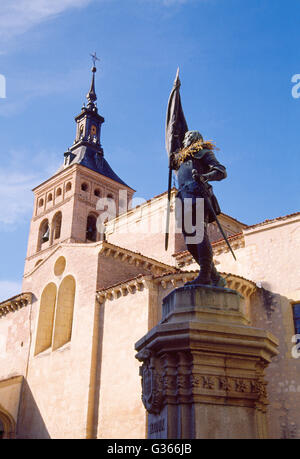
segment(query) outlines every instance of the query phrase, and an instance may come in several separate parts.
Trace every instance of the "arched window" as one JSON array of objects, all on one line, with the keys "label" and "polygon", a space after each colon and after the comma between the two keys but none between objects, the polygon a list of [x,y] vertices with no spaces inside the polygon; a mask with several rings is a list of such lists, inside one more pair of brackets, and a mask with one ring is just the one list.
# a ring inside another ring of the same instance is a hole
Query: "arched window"
[{"label": "arched window", "polygon": [[16,427],[15,422],[13,418],[9,412],[7,411],[0,404],[0,439],[15,439],[16,432]]},{"label": "arched window", "polygon": [[49,202],[53,200],[52,192],[51,194],[50,192],[47,198],[48,203]]},{"label": "arched window", "polygon": [[72,329],[73,315],[75,295],[75,279],[71,276],[66,276],[63,280],[59,288],[58,294],[54,329],[53,342],[52,349],[54,350],[60,347],[65,344],[71,340]]},{"label": "arched window", "polygon": [[[71,340],[76,285],[74,277],[69,275],[62,280],[57,293],[57,287],[53,282],[49,283],[44,289],[41,296],[35,348],[34,356],[50,348],[54,351]],[[60,257],[57,261],[61,262],[64,257]],[[58,275],[60,271],[55,272]]]},{"label": "arched window", "polygon": [[88,192],[88,184],[85,182],[81,184],[81,190],[86,192],[87,190]]},{"label": "arched window", "polygon": [[97,238],[97,216],[93,214],[90,214],[87,219],[86,234],[86,239],[87,241],[96,242]]},{"label": "arched window", "polygon": [[71,190],[72,186],[71,182],[68,182],[66,185],[66,192],[69,192]]},{"label": "arched window", "polygon": [[49,241],[50,231],[48,219],[46,219],[41,222],[39,230],[38,237],[37,251],[41,250],[42,246],[45,242]]},{"label": "arched window", "polygon": [[101,193],[99,188],[96,188],[94,191],[94,195],[98,197],[100,197]]},{"label": "arched window", "polygon": [[35,351],[35,355],[51,347],[52,339],[53,327],[55,308],[57,289],[55,283],[49,283],[45,288],[41,296],[39,316],[37,332]]},{"label": "arched window", "polygon": [[62,216],[62,214],[60,211],[56,213],[53,218],[52,223],[53,240],[59,239],[61,235]]},{"label": "arched window", "polygon": [[39,207],[42,207],[44,205],[44,201],[42,197],[39,201]]},{"label": "arched window", "polygon": [[58,188],[56,192],[56,196],[58,197],[62,195],[62,189],[60,188]]}]

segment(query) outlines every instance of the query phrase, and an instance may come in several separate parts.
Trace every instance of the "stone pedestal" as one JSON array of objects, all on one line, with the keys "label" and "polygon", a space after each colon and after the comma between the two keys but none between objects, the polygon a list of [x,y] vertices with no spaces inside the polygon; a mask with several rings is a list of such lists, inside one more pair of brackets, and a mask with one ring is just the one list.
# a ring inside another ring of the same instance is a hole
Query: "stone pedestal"
[{"label": "stone pedestal", "polygon": [[244,299],[236,291],[215,287],[194,285],[173,290],[163,301],[163,317],[161,322],[136,343],[137,359],[142,362],[140,373],[142,380],[142,399],[148,413],[148,438],[181,439],[267,438],[266,414],[267,402],[266,383],[264,379],[264,369],[270,362],[272,357],[277,354],[277,340],[268,332],[250,326],[243,313]]}]

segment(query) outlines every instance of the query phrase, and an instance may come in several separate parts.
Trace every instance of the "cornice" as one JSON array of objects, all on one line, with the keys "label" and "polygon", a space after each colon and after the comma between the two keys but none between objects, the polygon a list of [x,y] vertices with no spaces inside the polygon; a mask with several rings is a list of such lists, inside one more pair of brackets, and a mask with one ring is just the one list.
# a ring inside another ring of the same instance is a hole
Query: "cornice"
[{"label": "cornice", "polygon": [[[188,250],[184,251],[176,253],[172,255],[176,260],[178,268],[183,268],[191,264],[195,263],[194,259]],[[228,237],[228,240],[233,250],[236,250],[245,247],[245,241],[243,233],[239,233]],[[224,239],[217,241],[212,243],[213,255],[218,256],[224,253],[228,253],[229,249]]]},{"label": "cornice", "polygon": [[11,312],[14,312],[26,306],[31,303],[32,299],[32,293],[30,292],[25,292],[27,293],[22,293],[0,303],[0,317],[4,316]]},{"label": "cornice", "polygon": [[155,275],[161,275],[167,272],[174,272],[178,271],[176,267],[169,265],[152,258],[150,258],[139,253],[115,245],[107,242],[101,242],[100,252],[99,253],[107,257],[110,257],[123,262],[127,262],[133,265],[142,267],[151,271]]},{"label": "cornice", "polygon": [[114,285],[108,288],[99,290],[96,294],[97,301],[101,304],[105,302],[105,300],[114,300],[119,298],[123,296],[127,296],[129,294],[134,294],[138,291],[143,291],[145,286],[146,286],[148,281],[152,279],[152,275],[140,275],[125,281]]},{"label": "cornice", "polygon": [[[100,290],[96,294],[97,301],[101,304],[108,300],[112,301],[128,294],[134,294],[137,292],[142,291],[152,283],[156,284],[164,289],[181,287],[185,283],[194,279],[198,274],[198,272],[187,272],[167,273],[161,276],[149,275],[140,275],[130,279]],[[219,273],[226,278],[227,284],[227,288],[235,290],[243,296],[243,297],[248,298],[252,295],[257,288],[257,285],[252,281],[230,273]]]},{"label": "cornice", "polygon": [[[257,288],[257,285],[252,281],[237,275],[230,273],[223,273],[219,273],[226,279],[227,283],[226,288],[232,289],[237,291],[246,298],[249,298],[254,292]],[[183,284],[196,278],[199,273],[198,271],[193,271],[189,272],[182,272],[174,274],[172,273],[162,276],[153,278],[154,283],[158,284],[165,289],[172,287],[175,288],[180,286]]]}]

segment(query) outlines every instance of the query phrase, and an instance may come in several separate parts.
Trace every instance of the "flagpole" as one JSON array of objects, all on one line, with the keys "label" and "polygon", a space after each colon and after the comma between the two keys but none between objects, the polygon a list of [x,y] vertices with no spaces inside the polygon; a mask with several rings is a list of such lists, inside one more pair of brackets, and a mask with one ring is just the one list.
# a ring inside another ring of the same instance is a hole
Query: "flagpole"
[{"label": "flagpole", "polygon": [[169,164],[168,183],[168,187],[167,206],[166,227],[165,232],[165,249],[167,252],[168,248],[169,234],[170,212],[170,205],[171,193],[172,177],[172,173],[171,154],[169,157]]}]

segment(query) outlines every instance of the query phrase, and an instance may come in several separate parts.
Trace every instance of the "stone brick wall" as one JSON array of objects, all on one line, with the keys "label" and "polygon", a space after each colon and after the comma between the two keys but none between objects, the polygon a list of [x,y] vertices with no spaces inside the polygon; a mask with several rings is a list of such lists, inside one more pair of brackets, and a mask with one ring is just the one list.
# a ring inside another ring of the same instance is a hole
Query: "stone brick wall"
[{"label": "stone brick wall", "polygon": [[99,408],[98,438],[133,438],[145,438],[146,432],[146,419],[145,410],[141,400],[141,384],[139,374],[139,363],[135,358],[134,343],[148,331],[148,291],[145,289],[116,299],[106,300],[103,304],[104,324],[102,354],[100,399]]}]

